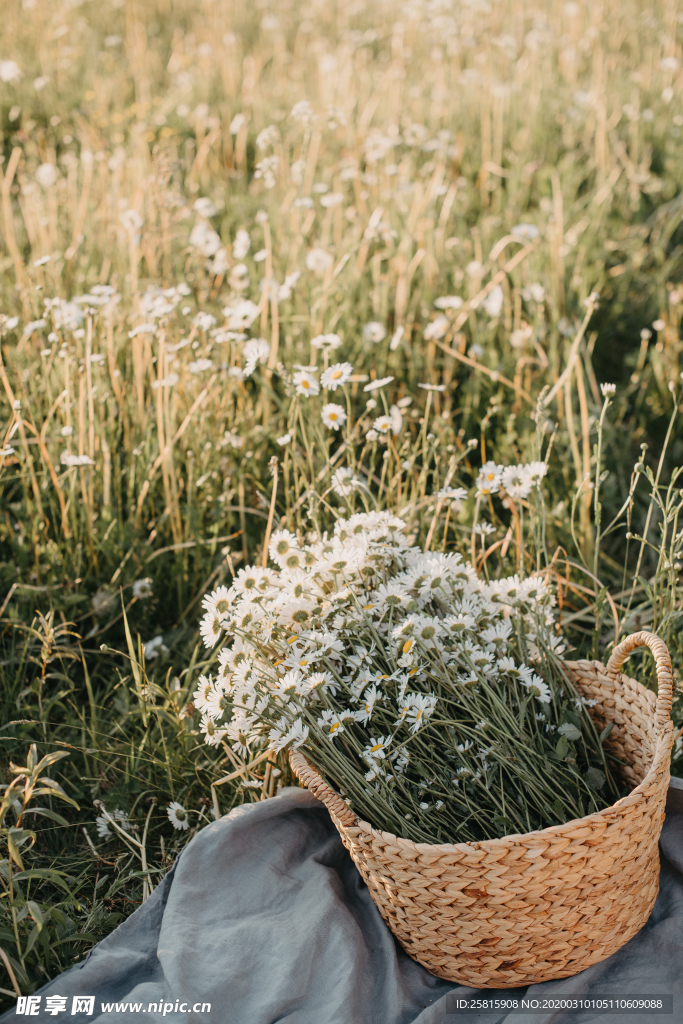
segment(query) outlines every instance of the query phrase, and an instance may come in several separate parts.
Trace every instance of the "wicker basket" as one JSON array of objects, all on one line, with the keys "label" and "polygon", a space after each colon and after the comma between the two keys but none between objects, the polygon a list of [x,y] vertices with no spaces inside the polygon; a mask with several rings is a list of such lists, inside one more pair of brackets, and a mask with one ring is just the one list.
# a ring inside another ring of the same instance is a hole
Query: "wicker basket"
[{"label": "wicker basket", "polygon": [[[579,661],[565,663],[579,690],[587,699],[598,699],[592,714],[598,728],[615,723],[607,746],[626,763],[626,776],[635,786],[631,793],[603,811],[540,831],[479,842],[434,845],[419,843],[377,830],[358,819],[297,750],[290,753],[291,767],[301,781],[325,804],[387,925],[409,955],[440,978],[478,988],[509,988],[571,976],[613,954],[647,922],[659,888],[658,842],[664,815],[673,729],[669,716],[672,698],[672,666],[665,644],[652,633],[639,632],[624,640],[615,650],[606,668],[599,662]],[[630,651],[647,644],[656,659],[658,696],[619,672]]]}]

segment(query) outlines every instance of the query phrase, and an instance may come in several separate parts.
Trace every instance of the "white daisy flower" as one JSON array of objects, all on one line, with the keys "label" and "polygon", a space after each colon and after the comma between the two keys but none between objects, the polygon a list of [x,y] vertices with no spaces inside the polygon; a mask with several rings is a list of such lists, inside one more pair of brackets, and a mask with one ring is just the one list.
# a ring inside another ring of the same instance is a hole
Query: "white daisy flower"
[{"label": "white daisy flower", "polygon": [[548,467],[546,463],[539,461],[533,461],[525,466],[529,480],[534,486],[538,486],[543,478],[547,475]]},{"label": "white daisy flower", "polygon": [[444,337],[450,326],[450,320],[445,316],[441,315],[436,317],[434,321],[430,322],[425,328],[423,336],[425,340],[438,340]]},{"label": "white daisy flower", "polygon": [[140,599],[144,599],[152,596],[153,593],[152,588],[152,582],[151,578],[143,578],[135,581],[133,584],[133,597]]},{"label": "white daisy flower", "polygon": [[345,731],[344,724],[344,718],[329,709],[325,709],[316,723],[323,729],[327,731],[328,738],[333,739],[338,735]]},{"label": "white daisy flower", "polygon": [[311,249],[307,254],[305,260],[307,269],[319,276],[323,276],[333,263],[333,256],[319,247]]},{"label": "white daisy flower", "polygon": [[265,572],[261,567],[250,566],[239,570],[236,577],[233,580],[232,587],[238,595],[250,594],[253,595],[261,592],[261,585]]},{"label": "white daisy flower", "polygon": [[411,726],[411,730],[414,734],[424,725],[435,709],[437,702],[437,697],[430,695],[413,693],[407,695],[401,703],[401,712],[405,707],[405,715],[399,716]]},{"label": "white daisy flower", "polygon": [[333,364],[321,374],[320,382],[323,387],[333,391],[347,383],[353,372],[353,366],[347,362]]},{"label": "white daisy flower", "polygon": [[340,347],[342,343],[339,335],[335,333],[330,333],[326,334],[321,334],[316,336],[311,339],[311,345],[312,347],[326,351],[334,350]]},{"label": "white daisy flower", "polygon": [[220,728],[209,714],[205,713],[202,717],[200,724],[200,730],[203,735],[205,744],[212,746],[219,746],[226,733],[225,728]]},{"label": "white daisy flower", "polygon": [[374,768],[377,760],[385,759],[387,750],[391,742],[391,736],[381,737],[371,738],[369,743],[362,752],[362,756],[369,765]]},{"label": "white daisy flower", "polygon": [[321,410],[321,418],[325,426],[336,431],[340,429],[347,420],[347,414],[343,407],[334,403],[326,403]]},{"label": "white daisy flower", "polygon": [[202,619],[200,623],[200,633],[206,647],[210,648],[214,647],[221,637],[223,630],[223,625],[220,616],[215,612],[211,613],[207,613]]},{"label": "white daisy flower", "polygon": [[529,680],[522,680],[524,685],[528,688],[531,694],[538,699],[541,704],[549,704],[552,699],[552,695],[549,686],[541,677],[536,674],[532,674]]},{"label": "white daisy flower", "polygon": [[532,486],[532,482],[526,466],[519,464],[517,466],[507,467],[504,468],[501,475],[501,485],[510,497],[520,499],[526,498],[530,494]]},{"label": "white daisy flower", "polygon": [[205,596],[202,601],[202,605],[206,612],[221,616],[225,616],[230,610],[232,602],[232,597],[227,587],[221,585],[209,595]]},{"label": "white daisy flower", "polygon": [[[109,830],[110,821],[104,813],[98,816],[95,821],[97,833],[100,838],[105,838],[115,834],[115,829]],[[123,830],[127,832],[131,832],[131,824],[127,815],[121,808],[116,808],[110,815]]]},{"label": "white daisy flower", "polygon": [[254,720],[237,718],[230,723],[225,730],[225,734],[229,740],[232,750],[244,759],[250,758],[250,746],[251,738],[249,730]]},{"label": "white daisy flower", "polygon": [[364,340],[369,341],[376,344],[382,341],[386,336],[386,328],[380,323],[376,321],[371,321],[364,325],[362,332]]},{"label": "white daisy flower", "polygon": [[366,726],[371,717],[374,707],[378,700],[381,701],[381,695],[377,689],[376,685],[373,685],[367,689],[362,699],[361,708],[355,714],[356,721]]},{"label": "white daisy flower", "polygon": [[392,382],[395,378],[391,375],[386,377],[377,379],[365,385],[363,389],[365,393],[374,391],[379,389]]},{"label": "white daisy flower", "polygon": [[475,483],[477,494],[485,496],[497,493],[501,483],[502,467],[500,467],[494,462],[488,460],[482,467]]},{"label": "white daisy flower", "polygon": [[193,694],[193,701],[196,708],[202,713],[209,713],[211,705],[211,699],[215,691],[214,680],[201,674],[197,688]]},{"label": "white daisy flower", "polygon": [[307,369],[297,371],[292,378],[297,394],[309,397],[319,394],[320,386],[313,372]]},{"label": "white daisy flower", "polygon": [[187,830],[189,827],[188,813],[180,802],[173,801],[167,806],[167,813],[169,820],[175,829],[182,830]]},{"label": "white daisy flower", "polygon": [[[294,534],[284,528],[283,530],[274,531],[270,540],[269,551],[270,557],[282,568],[289,566],[293,568],[301,564],[303,560],[303,555],[299,548],[298,540]],[[291,558],[295,558],[294,562]]]},{"label": "white daisy flower", "polygon": [[385,434],[391,431],[392,425],[391,417],[388,415],[383,415],[374,420],[373,424],[373,428],[380,433],[384,433]]},{"label": "white daisy flower", "polygon": [[356,490],[363,489],[364,485],[363,481],[348,467],[341,467],[332,474],[331,481],[332,488],[337,495],[341,497],[347,497]]}]

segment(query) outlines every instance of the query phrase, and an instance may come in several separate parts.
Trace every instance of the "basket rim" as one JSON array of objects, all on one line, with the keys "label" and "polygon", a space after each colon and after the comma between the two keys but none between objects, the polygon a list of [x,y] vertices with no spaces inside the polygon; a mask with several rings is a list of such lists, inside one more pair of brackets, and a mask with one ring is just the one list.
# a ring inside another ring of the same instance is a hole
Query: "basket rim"
[{"label": "basket rim", "polygon": [[[625,796],[606,808],[567,822],[527,833],[516,833],[493,839],[438,844],[422,843],[374,828],[371,824],[361,819],[347,806],[348,813],[356,818],[353,824],[339,823],[345,832],[356,830],[378,837],[397,846],[423,853],[438,851],[443,854],[456,852],[489,851],[518,845],[541,846],[546,836],[549,840],[563,837],[579,828],[595,826],[605,821],[605,828],[611,818],[616,818],[644,796],[644,792],[660,774],[669,775],[668,768],[669,755],[673,740],[673,723],[670,718],[660,729],[656,739],[654,755],[649,769],[642,781]],[[300,750],[289,750],[290,764],[296,775],[301,778],[293,761],[301,759],[305,765],[299,765],[314,776],[313,781],[318,792],[313,792],[334,816],[339,817],[328,804],[330,800],[343,802],[341,798],[323,778]],[[622,679],[635,687],[636,691],[649,702],[654,693],[632,678],[622,674]],[[590,665],[606,674],[605,666],[599,661],[580,660],[564,662],[565,666]],[[307,782],[305,788],[312,789]],[[662,774],[662,764],[666,768]]]}]

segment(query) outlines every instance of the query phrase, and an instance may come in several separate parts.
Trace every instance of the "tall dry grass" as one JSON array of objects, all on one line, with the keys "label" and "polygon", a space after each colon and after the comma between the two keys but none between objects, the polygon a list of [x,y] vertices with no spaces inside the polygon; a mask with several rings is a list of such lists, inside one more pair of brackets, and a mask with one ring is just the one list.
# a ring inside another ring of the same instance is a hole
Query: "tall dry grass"
[{"label": "tall dry grass", "polygon": [[[216,771],[198,746],[188,701],[200,670],[195,628],[203,593],[261,554],[271,506],[275,524],[303,531],[344,512],[348,503],[333,487],[332,472],[350,458],[365,469],[374,501],[403,511],[430,542],[470,549],[471,506],[442,524],[434,495],[446,482],[469,481],[487,457],[508,464],[531,457],[539,430],[553,451],[547,497],[548,547],[557,553],[564,621],[579,647],[600,657],[624,630],[650,623],[678,647],[680,548],[670,470],[681,461],[680,433],[672,416],[680,399],[683,121],[680,21],[674,2],[553,2],[537,8],[510,2],[321,3],[135,0],[6,0],[0,32],[1,230],[2,579],[3,683],[7,753],[20,758],[28,741],[71,743],[73,769],[64,768],[94,842],[92,800],[103,798],[144,821],[148,796],[200,807]],[[346,442],[320,427],[318,398],[290,406],[287,379],[294,367],[326,360],[353,363]],[[402,429],[386,446],[368,439],[367,429],[384,408],[368,409],[367,381],[392,375],[386,399],[401,406]],[[124,863],[112,849],[51,833],[42,836],[42,856],[80,857],[87,880],[96,856],[111,856],[116,875]],[[311,443],[277,444],[304,408],[318,426]],[[515,569],[520,549],[507,522],[493,542]],[[164,865],[166,815],[153,813],[149,842]],[[596,450],[604,381],[619,386]],[[245,338],[264,338],[259,365],[245,378]],[[45,632],[69,621],[82,638],[48,642]],[[342,346],[325,356],[310,339],[337,333]],[[625,502],[623,526],[602,535]],[[138,899],[138,875],[121,890]],[[280,460],[274,504],[271,459]],[[220,789],[223,811],[238,791]],[[240,764],[217,767],[239,778]]]}]

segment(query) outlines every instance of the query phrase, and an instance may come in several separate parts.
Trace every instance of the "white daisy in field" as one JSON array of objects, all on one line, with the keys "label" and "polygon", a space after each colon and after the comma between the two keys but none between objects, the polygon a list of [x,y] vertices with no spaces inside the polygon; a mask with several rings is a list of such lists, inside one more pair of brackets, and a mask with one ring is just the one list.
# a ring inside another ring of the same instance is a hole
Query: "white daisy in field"
[{"label": "white daisy in field", "polygon": [[135,581],[133,584],[133,596],[138,599],[144,599],[152,596],[152,582],[151,578],[143,578]]},{"label": "white daisy in field", "polygon": [[[299,565],[303,559],[296,536],[288,530],[285,529],[274,532],[270,540],[269,551],[270,556],[282,569],[289,565],[293,568]],[[290,560],[295,554],[297,557],[296,563],[291,563]]]},{"label": "white daisy in field", "polygon": [[386,329],[383,324],[376,321],[372,321],[364,325],[362,332],[364,340],[377,344],[383,340],[386,336]]},{"label": "white daisy in field", "polygon": [[319,276],[323,276],[333,263],[333,256],[319,247],[311,249],[307,254],[305,262],[307,269]]},{"label": "white daisy in field", "polygon": [[327,369],[323,371],[320,380],[321,385],[329,390],[333,391],[347,383],[353,372],[353,367],[349,362],[335,363]]},{"label": "white daisy in field", "polygon": [[193,701],[196,708],[202,713],[209,713],[211,702],[215,689],[214,683],[212,678],[201,675],[199,679],[199,684],[193,694]]},{"label": "white daisy in field", "polygon": [[249,718],[237,718],[230,723],[225,730],[225,734],[230,742],[231,741],[230,745],[233,751],[244,759],[250,758],[250,746],[251,738],[249,732],[253,719]]},{"label": "white daisy in field", "polygon": [[270,351],[270,345],[264,338],[252,338],[246,342],[242,353],[245,360],[245,365],[244,370],[245,376],[250,376],[254,371],[258,363],[265,364],[268,358]]},{"label": "white daisy in field", "polygon": [[294,374],[292,378],[297,394],[308,397],[318,395],[320,390],[320,385],[313,372],[307,369],[305,370],[299,370]]},{"label": "white daisy in field", "polygon": [[494,462],[488,461],[482,467],[477,478],[476,483],[477,494],[485,496],[497,493],[501,482],[502,467],[500,467]]},{"label": "white daisy in field", "polygon": [[463,306],[463,299],[458,296],[440,296],[434,302],[434,306],[439,309],[448,310],[446,309],[457,310]]},{"label": "white daisy in field", "polygon": [[230,593],[227,587],[221,585],[209,595],[204,597],[202,603],[203,608],[207,613],[216,614],[219,616],[225,616],[229,611],[232,603]]},{"label": "white daisy in field", "polygon": [[183,805],[176,801],[169,803],[167,809],[167,813],[169,820],[175,829],[182,830],[187,830],[189,827],[188,813],[183,806]]},{"label": "white daisy in field", "polygon": [[450,487],[442,488],[437,494],[437,500],[446,500],[452,502],[460,502],[464,500],[468,497],[468,493],[466,489],[461,487]]},{"label": "white daisy in field", "polygon": [[386,377],[377,379],[365,385],[363,389],[365,393],[377,390],[392,382],[395,378],[391,375]]},{"label": "white daisy in field", "polygon": [[200,724],[200,730],[203,735],[205,744],[212,746],[219,746],[224,737],[226,732],[225,728],[220,728],[209,714],[205,713],[202,717]]},{"label": "white daisy in field", "polygon": [[23,76],[23,72],[17,63],[12,60],[0,60],[0,81],[7,83],[13,83],[19,81]]},{"label": "white daisy in field", "polygon": [[355,491],[364,487],[362,480],[348,467],[341,467],[332,474],[331,481],[332,487],[335,493],[341,497],[346,497]]},{"label": "white daisy in field", "polygon": [[330,333],[326,334],[321,334],[316,336],[311,339],[311,346],[317,349],[327,351],[334,350],[340,347],[342,343],[339,335],[335,333]]},{"label": "white daisy in field", "polygon": [[431,322],[425,327],[424,334],[424,340],[438,340],[444,337],[450,326],[450,322],[448,317],[442,315],[437,317]]},{"label": "white daisy in field", "polygon": [[334,403],[328,403],[321,409],[321,418],[325,426],[336,431],[340,429],[347,420],[347,414],[343,407]]},{"label": "white daisy in field", "polygon": [[276,439],[277,444],[283,447],[292,442],[293,436],[289,431]]},{"label": "white daisy in field", "polygon": [[254,595],[260,593],[262,581],[265,575],[265,571],[262,568],[254,566],[249,566],[238,571],[237,575],[233,580],[232,586],[236,593],[241,596],[249,594]]},{"label": "white daisy in field", "polygon": [[208,697],[208,713],[216,720],[221,719],[230,706],[230,702],[222,688],[215,685]]},{"label": "white daisy in field", "polygon": [[528,477],[530,481],[534,486],[538,486],[543,478],[547,475],[548,467],[546,463],[539,461],[534,461],[526,465]]},{"label": "white daisy in field", "polygon": [[[110,836],[116,832],[113,828],[111,832],[109,826],[111,824],[106,814],[102,813],[97,817],[95,822],[98,835],[102,839]],[[127,814],[121,808],[116,808],[110,815],[123,830],[127,832],[131,832],[131,825]]]},{"label": "white daisy in field", "polygon": [[492,524],[485,521],[483,521],[475,525],[474,529],[474,533],[481,537],[485,537],[490,535],[495,532],[495,528]]},{"label": "white daisy in field", "polygon": [[392,427],[392,421],[390,415],[383,415],[374,420],[373,424],[373,428],[380,433],[385,434],[391,431]]},{"label": "white daisy in field", "polygon": [[215,612],[211,613],[207,613],[200,622],[200,633],[206,647],[214,647],[222,635],[223,627],[220,616]]},{"label": "white daisy in field", "polygon": [[532,486],[532,482],[526,466],[519,464],[517,466],[505,467],[502,472],[501,477],[501,484],[509,496],[513,498],[522,499],[527,497],[531,491]]},{"label": "white daisy in field", "polygon": [[520,223],[510,229],[510,233],[514,234],[527,240],[532,240],[538,237],[539,231],[536,226],[528,223]]}]

